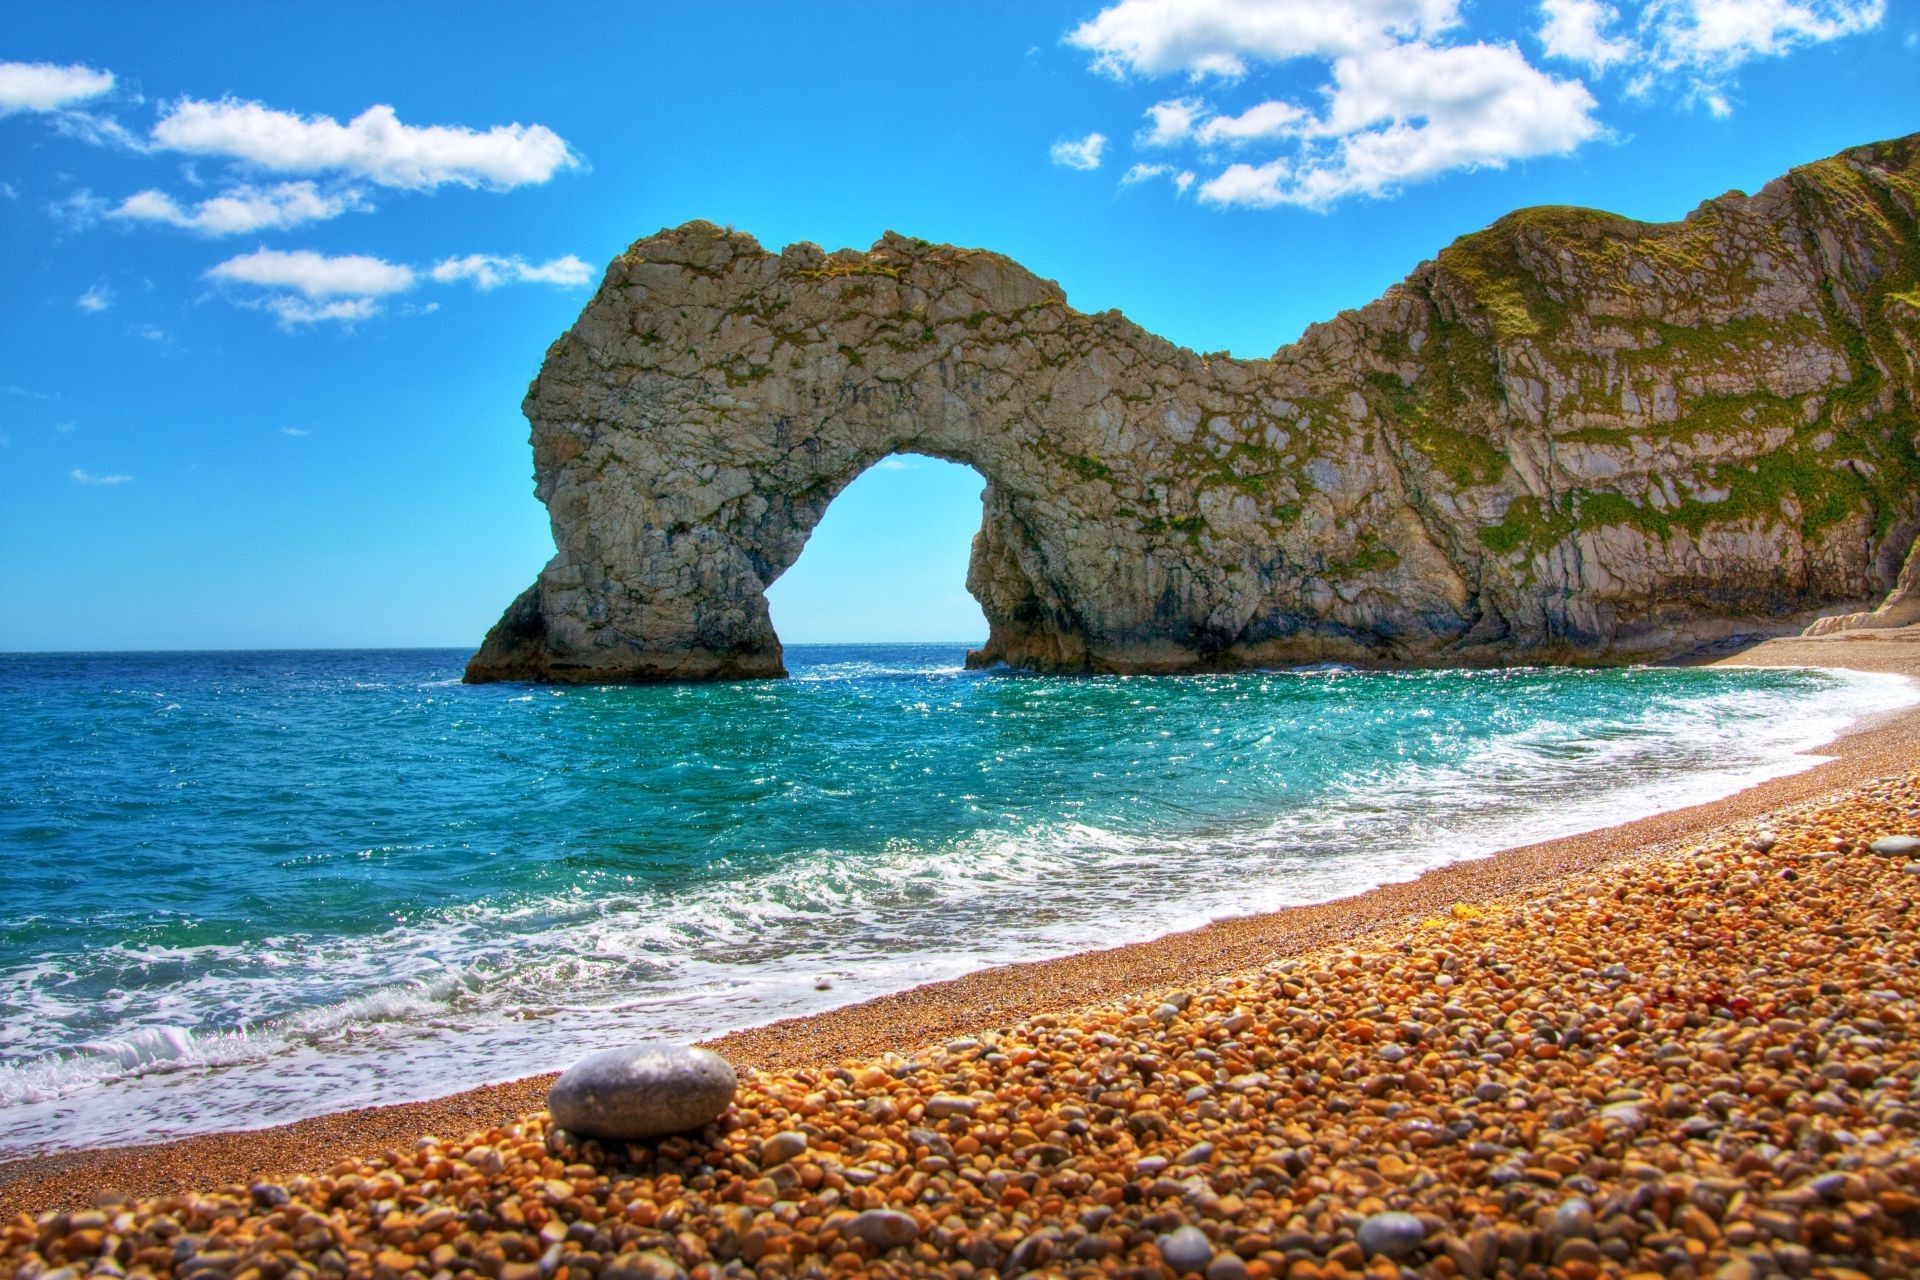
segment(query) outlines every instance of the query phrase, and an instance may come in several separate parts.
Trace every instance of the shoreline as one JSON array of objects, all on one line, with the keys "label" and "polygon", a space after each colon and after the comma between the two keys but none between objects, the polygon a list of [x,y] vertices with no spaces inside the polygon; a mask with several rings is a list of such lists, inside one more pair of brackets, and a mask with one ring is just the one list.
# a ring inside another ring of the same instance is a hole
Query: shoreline
[{"label": "shoreline", "polygon": [[[1340,899],[1225,920],[1142,943],[1005,966],[727,1035],[706,1042],[740,1067],[780,1071],[916,1048],[963,1035],[1001,1028],[1035,1015],[1087,1008],[1156,990],[1205,983],[1408,924],[1461,902],[1486,903],[1537,891],[1563,878],[1634,856],[1655,855],[1780,808],[1815,801],[1872,779],[1905,772],[1920,755],[1920,708],[1908,708],[1859,727],[1817,750],[1831,759],[1714,800],[1577,835],[1504,850]],[[17,1159],[0,1164],[0,1217],[87,1205],[106,1190],[142,1197],[323,1170],[343,1160],[411,1150],[422,1133],[452,1139],[541,1109],[552,1073],[471,1089],[436,1099],[333,1113],[270,1128],[197,1135],[146,1146],[105,1147]],[[1768,640],[1700,665],[1834,668],[1920,677],[1920,627]]]}]

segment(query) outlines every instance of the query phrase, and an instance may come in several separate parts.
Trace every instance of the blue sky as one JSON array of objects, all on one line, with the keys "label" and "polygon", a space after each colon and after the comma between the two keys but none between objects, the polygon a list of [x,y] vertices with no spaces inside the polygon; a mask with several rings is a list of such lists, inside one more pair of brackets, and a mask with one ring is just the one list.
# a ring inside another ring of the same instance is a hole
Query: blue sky
[{"label": "blue sky", "polygon": [[[696,216],[735,225],[775,248],[794,240],[866,247],[884,230],[1000,250],[1061,283],[1082,310],[1113,308],[1195,349],[1264,355],[1338,309],[1365,303],[1449,240],[1525,203],[1582,203],[1658,220],[1846,146],[1920,129],[1920,16],[1912,0],[1119,0],[1111,4],[266,5],[36,4],[13,0],[0,40],[0,431],[0,649],[472,644],[552,552],[517,406],[547,344],[577,316],[606,262],[636,238]],[[907,458],[858,479],[771,598],[788,640],[978,638],[982,627],[962,584],[981,482],[962,468]]]}]

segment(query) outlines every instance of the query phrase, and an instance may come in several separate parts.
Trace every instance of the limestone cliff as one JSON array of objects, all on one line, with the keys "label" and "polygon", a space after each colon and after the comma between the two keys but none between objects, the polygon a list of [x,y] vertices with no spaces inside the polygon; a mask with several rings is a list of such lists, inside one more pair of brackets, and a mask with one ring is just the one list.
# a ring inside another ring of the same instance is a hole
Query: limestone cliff
[{"label": "limestone cliff", "polygon": [[903,450],[973,465],[986,481],[968,581],[992,627],[974,660],[1052,671],[1171,671],[1334,660],[1370,665],[1626,661],[1670,655],[1733,633],[1783,630],[1833,606],[1863,607],[1889,589],[1919,526],[1920,136],[1855,149],[1659,226],[1572,208],[1528,208],[1455,242],[1374,303],[1315,327],[1267,360],[1196,354],[1151,335],[1118,315],[1075,312],[1059,288],[998,255],[887,235],[869,251],[763,250],[751,237],[697,222],[641,240],[616,260],[576,325],[553,345],[528,397],[539,496],[549,507],[558,553],[488,636],[467,678],[614,682],[782,675],[763,590],[793,563],[833,496],[870,465]]}]

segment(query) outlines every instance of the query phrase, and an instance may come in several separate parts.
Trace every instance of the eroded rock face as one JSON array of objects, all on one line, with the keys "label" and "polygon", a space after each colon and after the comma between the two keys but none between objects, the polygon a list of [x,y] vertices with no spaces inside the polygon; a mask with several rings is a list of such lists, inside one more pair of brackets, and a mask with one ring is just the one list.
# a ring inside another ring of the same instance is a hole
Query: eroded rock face
[{"label": "eroded rock face", "polygon": [[1650,225],[1574,208],[1525,209],[1453,244],[1372,305],[1336,317],[1265,360],[1198,355],[1151,335],[1118,315],[1074,312],[1060,289],[999,255],[886,236],[869,251],[763,250],[751,237],[697,222],[641,240],[612,264],[596,297],[551,350],[528,396],[539,496],[549,506],[558,553],[495,627],[468,669],[469,680],[633,681],[782,675],[764,589],[793,563],[833,497],[863,470],[900,451],[970,464],[985,478],[984,516],[967,579],[992,628],[974,663],[1001,661],[1043,671],[1169,671],[1335,660],[1371,665],[1634,660],[1673,654],[1733,633],[1784,630],[1833,605],[1865,606],[1890,588],[1920,523],[1916,349],[1920,328],[1920,134],[1804,166],[1759,192],[1710,200],[1681,223]]}]

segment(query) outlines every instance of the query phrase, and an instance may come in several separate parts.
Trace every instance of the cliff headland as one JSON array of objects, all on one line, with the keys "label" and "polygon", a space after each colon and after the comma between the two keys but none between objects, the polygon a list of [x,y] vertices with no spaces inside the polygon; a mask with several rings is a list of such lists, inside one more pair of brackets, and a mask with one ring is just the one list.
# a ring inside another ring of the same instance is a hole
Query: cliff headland
[{"label": "cliff headland", "polygon": [[1796,169],[1751,196],[1728,192],[1674,223],[1648,224],[1582,208],[1525,208],[1451,244],[1375,302],[1316,326],[1266,360],[1197,354],[1160,339],[1115,313],[1075,312],[1059,287],[1000,255],[887,235],[866,252],[794,244],[774,254],[747,236],[699,221],[640,240],[611,264],[595,298],[551,350],[527,397],[539,496],[549,506],[558,553],[489,634],[467,678],[602,682],[778,676],[785,672],[765,597],[841,488],[889,454],[915,452],[974,466],[987,482],[968,578],[992,631],[971,660],[1052,672],[1186,671],[1333,660],[1371,666],[1626,662],[1675,656],[1732,636],[1795,631],[1824,611],[1873,609],[1895,585],[1919,527],[1920,135],[1858,148]]}]

